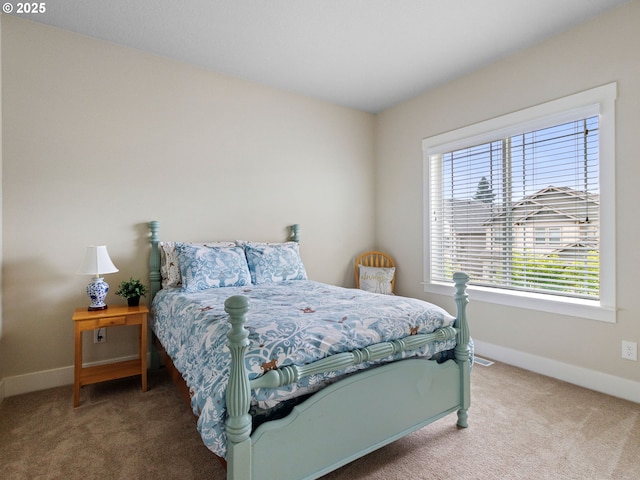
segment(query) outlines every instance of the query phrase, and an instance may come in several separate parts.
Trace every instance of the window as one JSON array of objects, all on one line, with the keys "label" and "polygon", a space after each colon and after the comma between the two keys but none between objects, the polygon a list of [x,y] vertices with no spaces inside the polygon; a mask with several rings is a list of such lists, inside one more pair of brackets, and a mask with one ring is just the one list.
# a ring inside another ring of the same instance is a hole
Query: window
[{"label": "window", "polygon": [[[577,238],[588,237],[590,232],[594,234],[594,241],[597,241],[597,232],[593,229],[585,229],[584,233],[571,231],[573,230],[562,227],[550,227],[548,230],[548,243],[555,248],[562,246],[562,230],[569,230],[569,239],[574,240]],[[577,247],[575,250],[575,258],[582,258],[578,248]],[[591,251],[589,245],[582,245],[582,251]],[[585,222],[588,223],[592,223],[594,219],[587,216]],[[599,265],[595,264],[593,268],[599,268]]]},{"label": "window", "polygon": [[613,142],[615,83],[424,140],[425,162],[425,261],[426,291],[437,291],[449,283],[453,272],[460,270],[470,274],[470,284],[487,300],[610,321],[615,321],[615,281],[613,176],[614,156]]}]

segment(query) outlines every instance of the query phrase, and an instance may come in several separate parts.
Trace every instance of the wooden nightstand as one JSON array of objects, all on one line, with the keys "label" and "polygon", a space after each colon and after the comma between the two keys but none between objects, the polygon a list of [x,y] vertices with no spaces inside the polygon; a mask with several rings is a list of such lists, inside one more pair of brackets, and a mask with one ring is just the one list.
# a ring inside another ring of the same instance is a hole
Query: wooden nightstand
[{"label": "wooden nightstand", "polygon": [[[88,311],[86,307],[76,309],[72,318],[75,325],[75,354],[74,377],[74,407],[79,406],[79,395],[81,386],[129,376],[141,375],[143,392],[147,392],[147,320],[148,308],[144,306],[133,307],[123,306],[116,306],[97,311]],[[82,363],[82,331],[93,330],[101,327],[122,326],[124,325],[140,325],[139,352],[139,359],[83,368]]]}]

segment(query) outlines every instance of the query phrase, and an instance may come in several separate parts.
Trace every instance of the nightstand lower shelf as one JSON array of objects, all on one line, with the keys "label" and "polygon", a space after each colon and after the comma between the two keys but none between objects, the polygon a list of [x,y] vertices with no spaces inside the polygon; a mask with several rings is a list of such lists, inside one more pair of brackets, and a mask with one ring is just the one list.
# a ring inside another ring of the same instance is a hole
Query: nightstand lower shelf
[{"label": "nightstand lower shelf", "polygon": [[79,385],[82,386],[101,382],[138,375],[141,375],[141,359],[135,359],[129,361],[119,362],[115,362],[107,364],[89,367],[83,367],[80,372],[80,376]]}]

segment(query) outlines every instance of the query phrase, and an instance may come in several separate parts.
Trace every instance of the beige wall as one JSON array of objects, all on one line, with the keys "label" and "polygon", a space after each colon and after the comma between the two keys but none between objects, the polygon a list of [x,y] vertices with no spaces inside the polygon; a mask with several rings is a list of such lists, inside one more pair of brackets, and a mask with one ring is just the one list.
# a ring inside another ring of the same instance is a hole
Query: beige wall
[{"label": "beige wall", "polygon": [[388,110],[377,117],[377,145],[376,226],[378,245],[395,255],[398,266],[398,286],[402,293],[433,300],[439,303],[451,304],[449,299],[425,294],[422,287],[423,159],[421,148],[421,139],[611,82],[618,82],[616,122],[617,282],[618,322],[613,324],[496,305],[471,301],[469,309],[472,335],[478,342],[553,361],[555,366],[567,364],[640,382],[639,363],[621,359],[621,340],[640,341],[640,299],[635,284],[640,266],[637,239],[640,235],[638,216],[640,167],[640,53],[640,2],[634,1],[587,24]]},{"label": "beige wall", "polygon": [[[75,307],[89,305],[84,289],[90,278],[76,275],[87,244],[106,244],[119,273],[105,276],[112,288],[106,303],[125,303],[114,295],[118,282],[131,276],[147,279],[148,252],[146,222],[159,219],[161,239],[195,241],[244,239],[270,241],[284,240],[289,224],[300,223],[303,259],[312,279],[339,284],[353,284],[351,261],[359,251],[373,246],[374,220],[373,134],[375,118],[371,115],[216,74],[147,54],[58,30],[13,17],[2,16],[2,38],[4,153],[4,312],[1,359],[5,378],[73,366],[73,326],[70,318]],[[135,331],[110,329],[105,345],[86,344],[86,361],[134,354]]]}]

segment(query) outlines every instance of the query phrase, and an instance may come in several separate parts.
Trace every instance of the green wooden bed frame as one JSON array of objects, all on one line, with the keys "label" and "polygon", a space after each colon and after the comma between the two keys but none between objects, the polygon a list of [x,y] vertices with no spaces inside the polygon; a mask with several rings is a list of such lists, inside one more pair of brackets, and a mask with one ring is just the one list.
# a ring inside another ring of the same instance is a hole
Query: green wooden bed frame
[{"label": "green wooden bed frame", "polygon": [[[245,365],[244,356],[249,344],[248,331],[245,327],[249,307],[247,298],[239,295],[229,297],[224,304],[232,328],[228,334],[228,345],[232,359],[230,375],[226,393],[227,414],[226,431],[228,440],[226,464],[228,480],[315,479],[431,423],[453,412],[457,412],[457,426],[468,427],[468,411],[470,404],[470,364],[469,331],[466,315],[467,295],[465,291],[468,277],[464,272],[453,275],[457,312],[454,327],[444,327],[431,334],[420,334],[331,356],[310,364],[281,367],[250,381]],[[391,354],[418,348],[430,342],[456,337],[455,359],[441,363],[410,358],[353,374],[321,390],[297,406],[284,418],[264,423],[252,432],[252,420],[249,414],[251,389],[264,387],[273,388],[295,382],[306,375],[337,370],[359,363],[385,357]],[[149,222],[151,235],[150,276],[152,298],[161,287],[158,221]],[[291,229],[291,239],[299,242],[299,229],[295,224]]]}]

